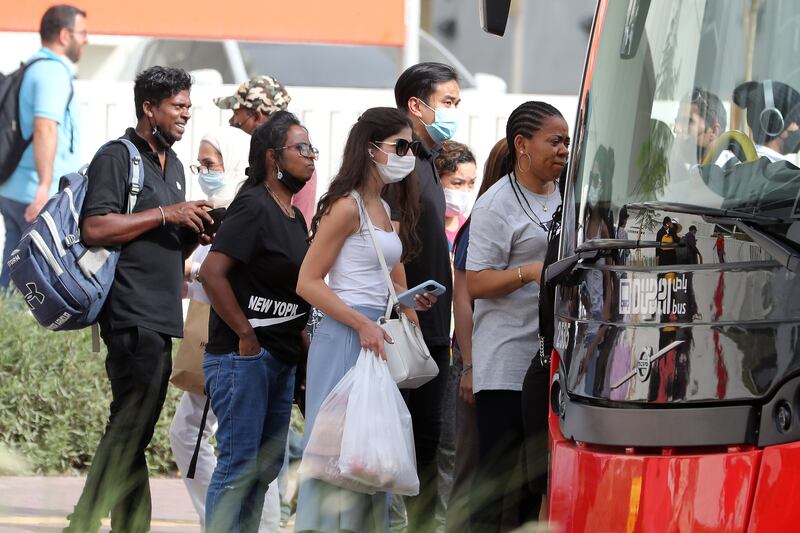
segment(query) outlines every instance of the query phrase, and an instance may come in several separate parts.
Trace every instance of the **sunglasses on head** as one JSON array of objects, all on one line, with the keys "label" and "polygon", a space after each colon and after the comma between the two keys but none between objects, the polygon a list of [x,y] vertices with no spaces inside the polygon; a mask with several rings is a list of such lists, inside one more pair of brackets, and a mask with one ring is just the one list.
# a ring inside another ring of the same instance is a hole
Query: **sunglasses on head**
[{"label": "sunglasses on head", "polygon": [[395,152],[397,155],[402,157],[406,155],[409,151],[416,156],[421,146],[421,142],[417,140],[411,141],[404,139],[398,139],[394,142],[378,141],[373,141],[373,144],[378,145],[382,145],[395,146]]}]

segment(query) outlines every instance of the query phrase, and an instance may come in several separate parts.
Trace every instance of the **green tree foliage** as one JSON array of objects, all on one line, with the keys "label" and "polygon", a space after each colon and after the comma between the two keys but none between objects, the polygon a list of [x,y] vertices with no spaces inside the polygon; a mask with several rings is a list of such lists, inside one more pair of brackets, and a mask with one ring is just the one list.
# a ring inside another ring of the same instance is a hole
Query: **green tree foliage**
[{"label": "green tree foliage", "polygon": [[[40,326],[28,313],[24,303],[18,300],[0,298],[0,433],[0,448],[4,445],[26,461],[32,471],[39,474],[84,473],[88,468],[106,423],[111,395],[105,369],[105,346],[99,354],[91,351],[91,333],[89,329],[71,332],[51,332]],[[147,454],[148,465],[152,474],[168,474],[176,471],[170,448],[168,431],[181,391],[171,387]]]}]

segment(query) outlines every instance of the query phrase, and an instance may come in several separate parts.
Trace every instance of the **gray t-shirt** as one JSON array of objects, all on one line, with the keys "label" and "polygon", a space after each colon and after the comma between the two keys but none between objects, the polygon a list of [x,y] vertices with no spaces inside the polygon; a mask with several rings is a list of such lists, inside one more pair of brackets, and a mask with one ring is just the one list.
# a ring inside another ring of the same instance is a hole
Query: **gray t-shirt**
[{"label": "gray t-shirt", "polygon": [[[479,198],[472,212],[467,263],[467,271],[515,269],[524,264],[544,261],[547,245],[547,232],[531,220],[537,218],[548,227],[554,213],[561,201],[558,190],[549,195],[534,194],[521,185],[518,189],[506,175]],[[538,349],[538,306],[539,284],[530,283],[503,297],[475,300],[473,339],[473,386],[475,393],[484,390],[521,390],[524,377],[531,362]]]}]

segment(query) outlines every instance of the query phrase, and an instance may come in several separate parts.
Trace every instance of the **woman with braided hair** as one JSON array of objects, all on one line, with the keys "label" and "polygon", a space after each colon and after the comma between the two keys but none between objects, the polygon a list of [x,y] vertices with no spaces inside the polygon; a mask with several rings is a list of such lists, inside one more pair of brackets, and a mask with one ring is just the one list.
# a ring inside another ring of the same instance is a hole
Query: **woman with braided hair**
[{"label": "woman with braided hair", "polygon": [[[504,495],[510,495],[509,503],[518,504],[520,522],[535,519],[546,490],[546,470],[539,482],[529,485],[525,482],[512,486],[524,442],[522,399],[523,380],[530,366],[538,362],[538,306],[539,284],[548,241],[547,234],[554,213],[561,202],[557,180],[567,162],[569,142],[568,127],[560,111],[545,102],[529,101],[514,110],[507,121],[506,136],[509,152],[504,165],[505,175],[478,200],[472,212],[467,265],[467,288],[475,303],[472,345],[473,382],[479,446],[479,465],[470,501],[473,530],[492,532],[500,529]],[[529,488],[535,488],[537,494],[531,494]]]}]

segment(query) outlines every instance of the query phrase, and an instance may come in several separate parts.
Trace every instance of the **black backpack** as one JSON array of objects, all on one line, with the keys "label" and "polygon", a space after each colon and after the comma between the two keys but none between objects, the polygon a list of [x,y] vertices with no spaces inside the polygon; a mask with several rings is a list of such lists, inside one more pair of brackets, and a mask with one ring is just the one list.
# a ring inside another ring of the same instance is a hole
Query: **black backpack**
[{"label": "black backpack", "polygon": [[[0,75],[0,184],[4,183],[16,169],[25,151],[31,142],[33,138],[25,139],[22,134],[20,125],[19,94],[24,75],[28,68],[37,62],[43,60],[56,60],[48,57],[40,57],[20,66],[17,70],[6,76]],[[67,104],[67,113],[73,96],[72,86]]]}]

